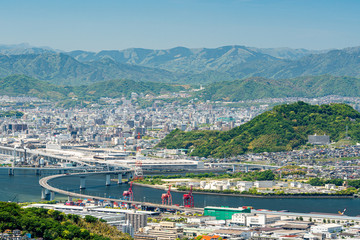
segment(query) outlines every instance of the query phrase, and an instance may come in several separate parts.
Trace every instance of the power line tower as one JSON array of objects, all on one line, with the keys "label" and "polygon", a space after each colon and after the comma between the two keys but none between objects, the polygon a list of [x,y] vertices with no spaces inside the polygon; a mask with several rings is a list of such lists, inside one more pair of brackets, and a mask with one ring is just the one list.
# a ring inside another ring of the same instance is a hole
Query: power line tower
[{"label": "power line tower", "polygon": [[351,138],[348,136],[348,125],[346,125],[346,134],[345,139],[347,139],[347,140]]},{"label": "power line tower", "polygon": [[142,161],[141,159],[137,159],[135,164],[134,179],[143,179]]},{"label": "power line tower", "polygon": [[124,144],[123,149],[126,154],[126,138],[124,136]]},{"label": "power line tower", "polygon": [[137,136],[138,142],[138,143],[136,155],[135,169],[134,174],[134,179],[143,179],[143,173],[142,164],[141,153],[140,155],[141,149],[139,145],[140,135],[140,133],[138,133],[138,138]]}]

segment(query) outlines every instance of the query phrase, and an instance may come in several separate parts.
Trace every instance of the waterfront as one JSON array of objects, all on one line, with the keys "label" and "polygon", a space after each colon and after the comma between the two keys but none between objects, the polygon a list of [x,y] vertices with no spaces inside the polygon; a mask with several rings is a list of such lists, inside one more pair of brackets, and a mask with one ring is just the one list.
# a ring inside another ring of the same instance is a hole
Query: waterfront
[{"label": "waterfront", "polygon": [[[213,195],[195,194],[195,207],[212,206],[227,206],[231,207],[248,206],[252,206],[257,209],[286,210],[294,212],[320,212],[336,214],[340,210],[347,209],[347,215],[353,216],[360,215],[360,199],[287,199],[283,198],[275,199],[238,197]],[[0,169],[0,201],[8,201],[14,199],[19,202],[30,201],[40,201],[41,189],[38,183],[41,176],[36,176],[33,170],[18,170],[14,176],[9,176],[6,169]],[[105,176],[101,175],[94,175],[86,177],[86,189],[82,192],[92,195],[120,198],[123,191],[128,189],[128,184],[118,185],[113,182],[111,186],[105,187]],[[166,191],[146,187],[134,186],[133,190],[135,200],[159,203],[161,202],[161,194]],[[60,178],[49,183],[53,186],[66,190],[79,192],[79,185],[80,181],[78,176],[68,176],[70,177]],[[183,193],[172,192],[173,203],[182,205],[182,197]],[[63,200],[67,198],[64,196],[56,195],[56,199]]]}]

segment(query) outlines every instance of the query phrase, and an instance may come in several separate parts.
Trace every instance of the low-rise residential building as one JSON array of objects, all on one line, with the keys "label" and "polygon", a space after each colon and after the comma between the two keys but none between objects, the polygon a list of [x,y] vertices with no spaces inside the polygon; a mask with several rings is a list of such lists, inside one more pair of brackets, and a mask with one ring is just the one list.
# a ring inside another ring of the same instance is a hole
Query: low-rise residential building
[{"label": "low-rise residential building", "polygon": [[342,226],[338,224],[321,224],[323,225],[318,225],[312,226],[310,230],[314,233],[336,233],[341,231],[342,230]]}]

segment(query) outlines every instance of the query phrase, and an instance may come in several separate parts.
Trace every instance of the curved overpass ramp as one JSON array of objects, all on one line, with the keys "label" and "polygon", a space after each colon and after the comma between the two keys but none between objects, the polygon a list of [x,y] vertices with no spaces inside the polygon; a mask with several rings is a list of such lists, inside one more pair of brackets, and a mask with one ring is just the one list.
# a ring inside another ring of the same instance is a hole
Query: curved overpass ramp
[{"label": "curved overpass ramp", "polygon": [[[131,201],[119,199],[110,198],[94,196],[78,193],[71,192],[57,188],[54,187],[49,184],[49,181],[58,178],[77,175],[83,176],[81,175],[100,174],[112,174],[121,173],[118,171],[114,172],[95,172],[84,174],[85,173],[63,174],[53,175],[42,178],[39,180],[39,184],[44,188],[49,190],[49,191],[61,194],[68,196],[80,198],[85,198],[90,199],[107,201],[112,203],[117,202],[132,204],[151,207],[155,208],[166,209],[171,209],[181,211],[188,211],[192,212],[203,213],[203,208],[186,208],[174,205],[168,206],[170,205],[164,205],[146,202],[135,201]],[[124,172],[128,172],[126,171],[121,171]]]}]

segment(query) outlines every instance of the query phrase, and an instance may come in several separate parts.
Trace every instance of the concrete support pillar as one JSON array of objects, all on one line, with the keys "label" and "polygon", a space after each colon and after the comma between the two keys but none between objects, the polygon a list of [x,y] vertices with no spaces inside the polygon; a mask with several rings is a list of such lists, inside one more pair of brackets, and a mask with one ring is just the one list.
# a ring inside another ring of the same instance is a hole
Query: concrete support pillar
[{"label": "concrete support pillar", "polygon": [[42,188],[41,195],[41,200],[45,200],[46,199],[46,195],[45,190],[46,189]]},{"label": "concrete support pillar", "polygon": [[45,194],[48,195],[50,194],[50,191],[47,189],[45,189]]},{"label": "concrete support pillar", "polygon": [[106,177],[106,186],[110,186],[111,182],[111,178],[110,174],[107,174]]},{"label": "concrete support pillar", "polygon": [[118,175],[118,184],[122,184],[122,175],[120,172]]},{"label": "concrete support pillar", "polygon": [[114,206],[114,202],[112,201],[110,201],[110,207],[113,208]]},{"label": "concrete support pillar", "polygon": [[245,168],[245,172],[248,173],[249,172],[249,168],[246,164]]},{"label": "concrete support pillar", "polygon": [[97,203],[99,203],[97,199],[94,199],[94,204],[97,205],[99,204]]},{"label": "concrete support pillar", "polygon": [[48,200],[53,201],[55,197],[55,192],[51,191],[50,194],[50,199]]},{"label": "concrete support pillar", "polygon": [[85,181],[86,180],[85,176],[81,176],[80,179],[80,189],[85,189],[86,188]]},{"label": "concrete support pillar", "polygon": [[68,196],[68,201],[70,202],[74,201],[73,200],[72,196]]}]

